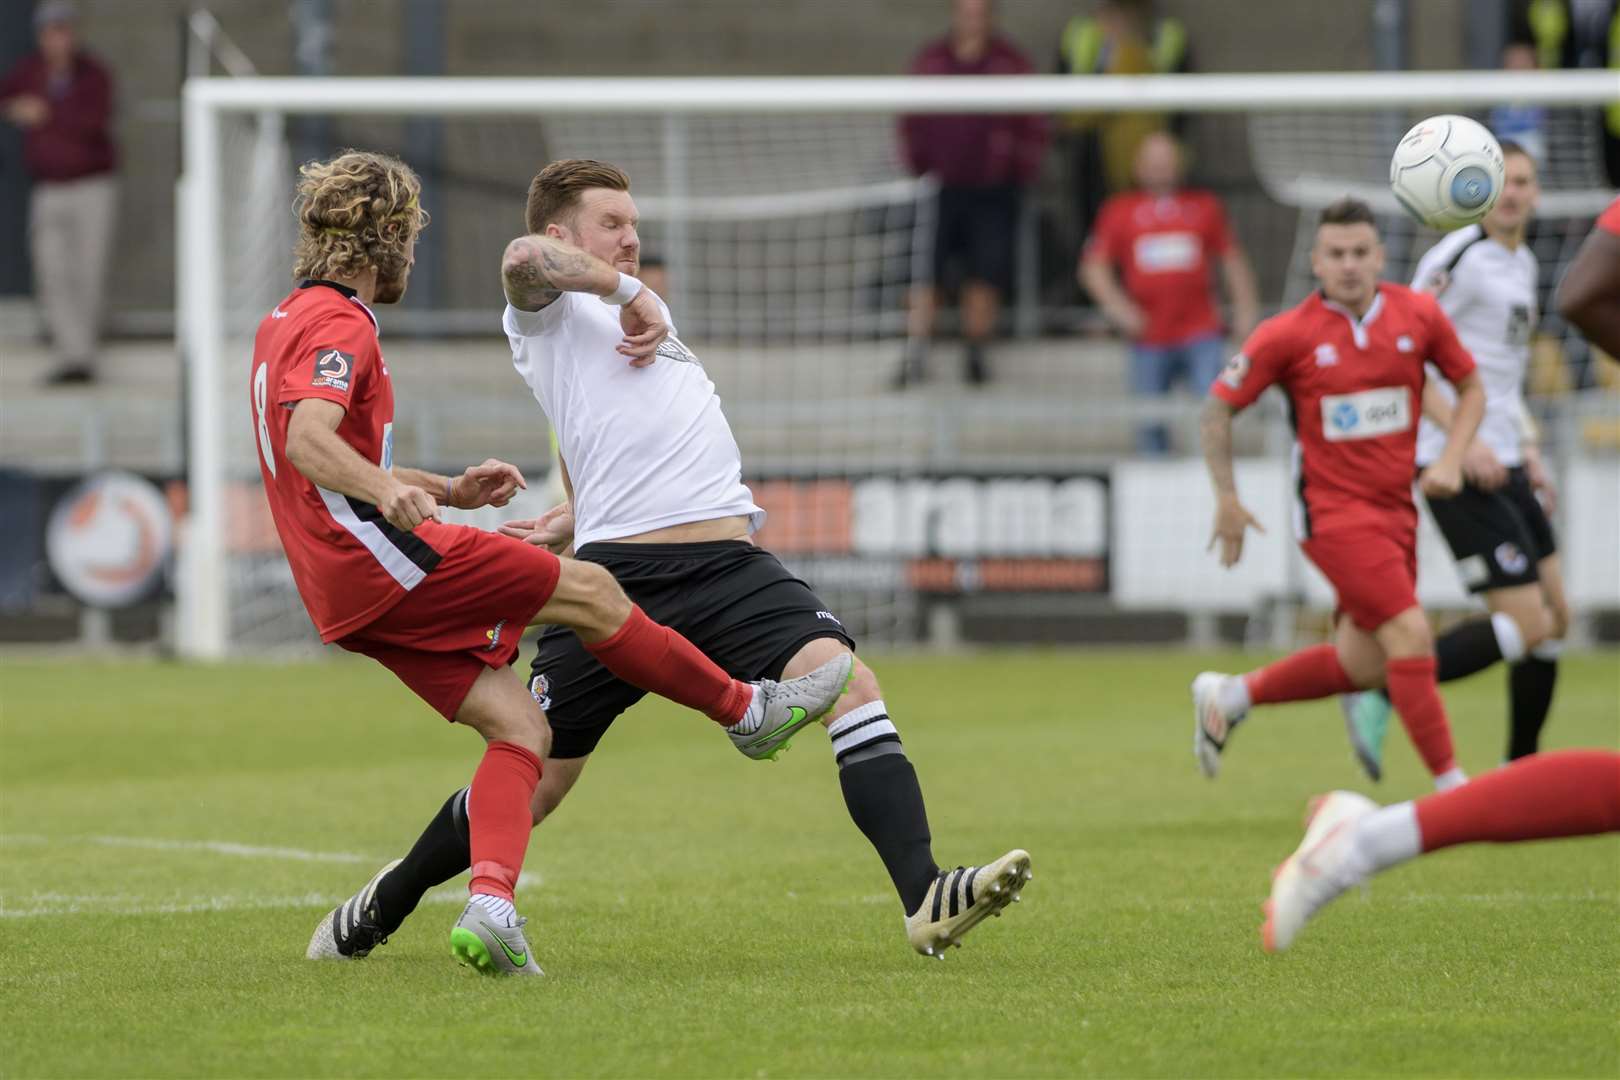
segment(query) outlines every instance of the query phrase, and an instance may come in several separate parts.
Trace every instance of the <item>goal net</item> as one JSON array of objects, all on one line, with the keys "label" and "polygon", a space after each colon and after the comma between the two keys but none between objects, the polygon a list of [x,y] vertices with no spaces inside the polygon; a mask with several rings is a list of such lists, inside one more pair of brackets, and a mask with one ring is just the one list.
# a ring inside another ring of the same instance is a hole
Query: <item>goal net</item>
[{"label": "goal net", "polygon": [[[1056,239],[1051,210],[1070,194],[1052,176],[1028,198],[1017,226],[1020,255],[988,386],[964,387],[948,282],[933,282],[937,186],[903,168],[895,132],[905,113],[1032,113],[1048,117],[1061,140],[1072,115],[1172,110],[1220,134],[1193,139],[1195,153],[1214,159],[1235,134],[1245,148],[1224,153],[1230,193],[1249,196],[1235,223],[1261,268],[1267,311],[1304,294],[1309,226],[1321,205],[1346,192],[1365,196],[1382,214],[1397,280],[1432,240],[1399,216],[1381,181],[1396,137],[1419,115],[1535,100],[1549,110],[1547,193],[1534,241],[1549,285],[1609,195],[1601,177],[1594,106],[1613,90],[1598,77],[1515,74],[1509,77],[1392,75],[950,80],[873,79],[591,80],[194,79],[186,85],[181,344],[187,361],[190,507],[180,564],[180,645],[191,656],[309,647],[314,643],[260,492],[248,379],[253,329],[288,288],[298,125],[320,117],[330,152],[350,145],[399,153],[422,172],[430,225],[405,303],[378,313],[397,396],[394,459],[450,473],[492,454],[515,461],[531,479],[531,491],[508,511],[459,516],[478,525],[544,510],[552,447],[540,410],[513,371],[500,327],[499,256],[521,228],[526,183],[543,162],[562,157],[604,158],[627,170],[640,211],[643,254],[662,261],[676,326],[715,382],[742,450],[746,478],[771,516],[761,540],[810,581],[860,639],[894,644],[951,634],[964,609],[1060,618],[1153,601],[1125,580],[1144,555],[1121,547],[1143,520],[1120,463],[1132,457],[1138,425],[1169,423],[1180,454],[1191,452],[1193,394],[1155,401],[1128,397],[1121,349],[1073,334],[1072,251]],[[910,295],[930,285],[948,286],[925,383],[896,391]],[[1278,449],[1286,437],[1275,415],[1243,433],[1249,453]],[[1209,606],[1249,610],[1258,585],[1213,592]],[[426,124],[436,149],[429,161],[412,161],[409,149]]]}]

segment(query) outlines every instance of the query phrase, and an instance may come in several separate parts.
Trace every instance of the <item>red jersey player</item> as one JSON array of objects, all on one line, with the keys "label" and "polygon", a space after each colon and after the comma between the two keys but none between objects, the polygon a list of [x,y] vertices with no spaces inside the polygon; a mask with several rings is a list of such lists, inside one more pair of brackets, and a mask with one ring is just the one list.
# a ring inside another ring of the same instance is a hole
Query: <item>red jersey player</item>
[{"label": "red jersey player", "polygon": [[1620,197],[1616,197],[1600,216],[1558,286],[1556,302],[1560,315],[1579,328],[1592,345],[1604,351],[1613,361],[1620,362]]},{"label": "red jersey player", "polygon": [[[552,735],[541,707],[511,667],[523,629],[535,621],[571,627],[603,666],[626,681],[689,706],[724,724],[743,753],[757,757],[758,744],[820,716],[837,700],[852,672],[847,654],[790,683],[734,681],[680,635],[652,621],[630,603],[609,572],[498,534],[437,521],[440,504],[463,508],[505,504],[525,482],[516,467],[493,459],[451,478],[392,464],[393,389],[370,304],[396,302],[405,292],[417,234],[425,221],[418,177],[403,163],[383,155],[353,151],[302,168],[295,211],[300,225],[294,276],[304,280],[262,320],[253,349],[250,406],[268,501],[300,595],[323,640],[375,658],[445,717],[479,732],[488,743],[463,809],[470,822],[472,894],[450,937],[454,955],[485,973],[539,974],[512,902],[531,827],[531,803]],[[392,864],[320,923],[308,950],[310,958],[362,957],[381,941],[376,904]],[[640,314],[645,307],[625,311],[622,353],[633,361],[652,356],[669,328]]]},{"label": "red jersey player", "polygon": [[1483,415],[1485,395],[1473,363],[1435,299],[1400,285],[1378,282],[1384,254],[1369,206],[1347,197],[1323,210],[1311,260],[1321,288],[1294,308],[1262,323],[1212,386],[1202,421],[1204,450],[1218,502],[1212,545],[1219,540],[1223,566],[1240,558],[1246,528],[1260,525],[1239,501],[1233,478],[1230,432],[1232,417],[1275,383],[1289,398],[1296,439],[1295,531],[1303,549],[1337,592],[1339,615],[1335,643],[1314,646],[1242,677],[1205,671],[1194,680],[1195,754],[1206,775],[1213,777],[1231,730],[1254,705],[1329,697],[1357,688],[1383,686],[1440,789],[1465,780],[1455,761],[1449,725],[1436,684],[1432,634],[1415,596],[1417,511],[1412,497],[1417,425],[1426,362],[1433,363],[1459,392],[1445,449],[1418,479],[1426,496],[1447,498],[1461,490],[1461,459]]}]

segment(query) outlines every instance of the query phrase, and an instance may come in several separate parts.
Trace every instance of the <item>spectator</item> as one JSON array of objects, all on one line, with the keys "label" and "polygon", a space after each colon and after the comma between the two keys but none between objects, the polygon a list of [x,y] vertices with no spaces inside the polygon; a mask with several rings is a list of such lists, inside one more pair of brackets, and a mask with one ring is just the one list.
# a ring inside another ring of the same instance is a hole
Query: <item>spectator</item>
[{"label": "spectator", "polygon": [[[900,387],[925,377],[927,352],[939,298],[936,288],[960,283],[960,306],[967,380],[978,385],[990,377],[984,348],[996,328],[1001,296],[1010,290],[1021,199],[1039,172],[1047,134],[1043,117],[985,114],[949,115],[906,116],[901,122],[903,153],[914,175],[932,174],[939,184],[932,280],[912,284],[906,352],[896,382]],[[1034,67],[1017,47],[994,31],[991,0],[955,0],[950,34],[920,50],[909,71],[914,75],[1015,75],[1032,73]]]},{"label": "spectator", "polygon": [[[1221,371],[1225,358],[1221,321],[1213,301],[1210,263],[1219,259],[1233,309],[1232,338],[1245,340],[1258,318],[1257,286],[1247,259],[1232,236],[1221,201],[1210,191],[1182,187],[1184,170],[1179,144],[1166,132],[1147,136],[1137,150],[1135,170],[1139,190],[1114,196],[1103,205],[1079,264],[1080,281],[1111,321],[1131,342],[1131,389],[1134,394],[1163,396],[1180,375],[1195,394],[1203,394]],[[1148,424],[1138,429],[1138,450],[1162,454],[1169,445],[1163,424]]]},{"label": "spectator", "polygon": [[654,254],[643,254],[640,259],[638,277],[645,286],[667,302],[672,302],[668,291],[669,286],[668,268],[664,257]]},{"label": "spectator", "polygon": [[106,68],[78,45],[75,7],[67,0],[45,0],[34,13],[38,50],[22,59],[0,82],[0,114],[24,131],[24,164],[33,181],[30,208],[31,253],[38,300],[51,337],[56,365],[48,380],[56,384],[85,382],[94,379],[99,317],[102,311],[105,276],[114,227],[116,150],[111,134],[112,84]]},{"label": "spectator", "polygon": [[[1510,17],[1509,40],[1533,43],[1540,68],[1603,68],[1620,69],[1620,4],[1613,0],[1518,0]],[[1620,100],[1599,110],[1599,135],[1603,143],[1603,154],[1609,183],[1620,187]]]},{"label": "spectator", "polygon": [[[1537,105],[1508,104],[1494,107],[1489,111],[1488,126],[1498,139],[1515,142],[1524,149],[1540,168],[1545,167],[1547,160],[1547,108]],[[1507,71],[1534,71],[1538,67],[1535,46],[1527,42],[1512,42],[1503,49],[1501,67]]]},{"label": "spectator", "polygon": [[[1191,69],[1186,29],[1180,20],[1172,17],[1152,18],[1148,0],[1097,0],[1089,14],[1074,16],[1065,26],[1060,40],[1057,70],[1062,75],[1124,75],[1185,73]],[[1130,188],[1137,144],[1150,132],[1168,129],[1184,137],[1186,116],[1167,117],[1160,112],[1133,113],[1079,113],[1066,116],[1064,125],[1070,154],[1070,189],[1081,238],[1087,235],[1106,196]]]}]

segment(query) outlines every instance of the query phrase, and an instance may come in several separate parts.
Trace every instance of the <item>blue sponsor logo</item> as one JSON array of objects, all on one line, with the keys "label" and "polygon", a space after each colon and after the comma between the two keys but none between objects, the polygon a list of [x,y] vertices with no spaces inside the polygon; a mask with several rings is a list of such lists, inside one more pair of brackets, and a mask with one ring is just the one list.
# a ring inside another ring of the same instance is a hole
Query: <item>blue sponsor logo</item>
[{"label": "blue sponsor logo", "polygon": [[1360,417],[1357,408],[1348,402],[1343,402],[1334,407],[1331,416],[1331,422],[1338,431],[1351,431],[1358,425]]}]

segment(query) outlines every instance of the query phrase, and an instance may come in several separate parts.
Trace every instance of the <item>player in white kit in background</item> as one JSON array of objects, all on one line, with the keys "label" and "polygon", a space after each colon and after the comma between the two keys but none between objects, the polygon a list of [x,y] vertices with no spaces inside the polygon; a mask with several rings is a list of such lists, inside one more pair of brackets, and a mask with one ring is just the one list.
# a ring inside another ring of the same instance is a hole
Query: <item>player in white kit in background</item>
[{"label": "player in white kit in background", "polygon": [[[634,604],[684,634],[726,671],[770,672],[787,679],[853,654],[854,640],[821,598],[751,539],[766,516],[743,481],[739,451],[714,387],[697,356],[676,335],[667,305],[634,277],[639,265],[638,215],[625,173],[610,164],[566,159],[548,165],[531,183],[525,217],[529,233],[509,244],[501,267],[508,304],[502,317],[516,368],[553,424],[568,501],[538,519],[509,522],[502,532],[609,569]],[[1030,876],[1030,856],[1018,848],[985,865],[942,870],[935,862],[921,788],[872,670],[854,659],[851,686],[824,717],[848,812],[887,868],[902,903],[908,939],[917,952],[938,957],[979,922],[1015,901]],[[529,687],[550,721],[554,738],[532,806],[536,825],[561,803],[612,722],[644,694],[613,675],[564,628],[548,628],[541,637]],[[399,908],[412,909],[421,891],[465,869],[465,823],[452,798],[407,858],[412,893]],[[811,717],[733,742],[750,758],[773,757]],[[955,796],[959,804],[994,806],[1000,780]],[[667,782],[676,797],[685,779],[672,772]],[[787,841],[797,810],[779,821]],[[655,341],[651,357],[631,357]],[[738,806],[737,818],[751,817],[753,807]]]},{"label": "player in white kit in background", "polygon": [[[1523,148],[1507,140],[1502,145],[1506,167],[1504,191],[1484,222],[1447,234],[1417,264],[1412,287],[1434,294],[1475,360],[1487,391],[1486,414],[1464,460],[1465,487],[1455,498],[1425,500],[1453,555],[1462,581],[1490,610],[1489,618],[1466,621],[1436,639],[1437,678],[1440,683],[1470,675],[1502,660],[1509,664],[1510,730],[1505,758],[1512,760],[1535,752],[1554,693],[1559,649],[1571,618],[1549,513],[1556,493],[1541,463],[1536,432],[1522,393],[1538,311],[1539,266],[1524,237],[1539,194],[1536,163]],[[1366,691],[1341,698],[1351,739],[1361,763],[1375,780],[1381,775],[1381,746],[1391,706],[1383,691]],[[1416,460],[1420,468],[1435,460],[1443,446],[1454,393],[1431,374],[1426,386]]]}]

